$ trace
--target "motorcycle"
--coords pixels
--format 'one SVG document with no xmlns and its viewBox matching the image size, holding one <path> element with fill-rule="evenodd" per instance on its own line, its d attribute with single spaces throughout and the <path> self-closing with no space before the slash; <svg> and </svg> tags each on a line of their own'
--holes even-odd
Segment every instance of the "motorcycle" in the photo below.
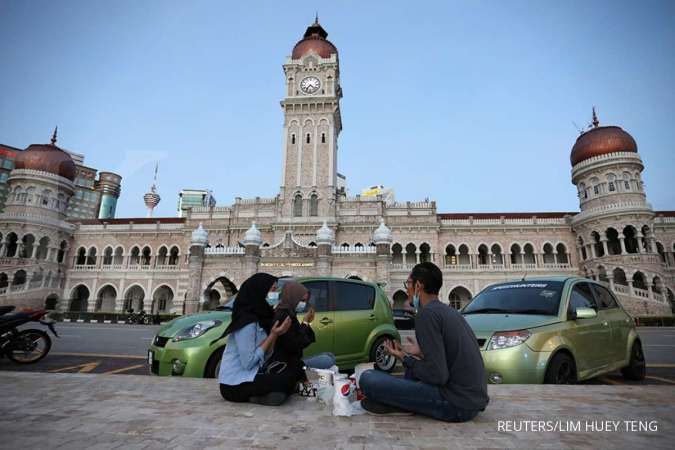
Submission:
<svg viewBox="0 0 675 450">
<path fill-rule="evenodd" d="M 153 323 L 153 317 L 145 313 L 145 311 L 141 311 L 140 313 L 136 313 L 132 311 L 126 320 L 126 324 L 140 324 L 149 325 Z"/>
<path fill-rule="evenodd" d="M 45 331 L 37 329 L 27 329 L 19 330 L 18 327 L 30 322 L 38 322 L 48 327 L 55 337 L 59 337 L 54 327 L 54 320 L 46 317 L 47 311 L 43 309 L 28 311 L 22 311 L 12 312 L 15 306 L 0 306 L 0 357 L 6 356 L 11 360 L 19 364 L 28 364 L 38 362 L 48 354 L 52 345 L 51 339 Z"/>
</svg>

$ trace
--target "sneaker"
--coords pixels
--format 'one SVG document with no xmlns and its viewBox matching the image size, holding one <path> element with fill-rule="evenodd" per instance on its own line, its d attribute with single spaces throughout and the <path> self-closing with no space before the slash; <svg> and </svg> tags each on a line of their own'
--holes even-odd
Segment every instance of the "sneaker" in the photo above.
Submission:
<svg viewBox="0 0 675 450">
<path fill-rule="evenodd" d="M 372 400 L 373 399 L 364 398 L 360 403 L 362 408 L 368 413 L 372 415 L 385 415 L 408 416 L 415 414 L 397 407 L 391 406 Z"/>
<path fill-rule="evenodd" d="M 280 392 L 271 392 L 263 396 L 252 396 L 249 398 L 249 402 L 262 405 L 269 406 L 279 406 L 284 403 L 287 397 L 286 393 Z"/>
</svg>

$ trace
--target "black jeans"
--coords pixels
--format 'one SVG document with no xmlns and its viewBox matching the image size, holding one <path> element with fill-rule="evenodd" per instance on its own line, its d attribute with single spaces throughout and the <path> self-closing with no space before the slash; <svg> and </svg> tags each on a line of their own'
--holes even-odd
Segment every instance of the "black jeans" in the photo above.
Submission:
<svg viewBox="0 0 675 450">
<path fill-rule="evenodd" d="M 291 394 L 295 391 L 297 380 L 296 374 L 289 370 L 285 370 L 278 374 L 272 374 L 258 373 L 252 382 L 245 382 L 238 385 L 232 385 L 220 384 L 220 391 L 223 398 L 228 401 L 235 402 L 248 402 L 251 396 L 262 396 L 274 392 L 281 392 L 287 395 Z"/>
</svg>

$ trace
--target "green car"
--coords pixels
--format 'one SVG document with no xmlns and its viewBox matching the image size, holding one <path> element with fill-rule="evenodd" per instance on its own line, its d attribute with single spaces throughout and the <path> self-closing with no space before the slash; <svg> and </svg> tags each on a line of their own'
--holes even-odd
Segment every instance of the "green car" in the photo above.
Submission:
<svg viewBox="0 0 675 450">
<path fill-rule="evenodd" d="M 401 339 L 394 325 L 391 307 L 384 291 L 375 283 L 328 277 L 296 278 L 311 292 L 310 303 L 315 309 L 316 313 L 312 326 L 317 340 L 304 351 L 305 356 L 326 352 L 334 353 L 341 370 L 351 369 L 358 363 L 373 361 L 379 370 L 391 371 L 397 361 L 385 352 L 384 343 L 386 339 Z M 204 377 L 213 378 L 217 376 L 227 337 L 218 339 L 230 322 L 231 301 L 219 310 L 183 316 L 162 326 L 153 340 L 148 352 L 148 362 L 151 373 L 164 376 Z M 287 279 L 281 278 L 277 284 L 280 289 Z"/>
<path fill-rule="evenodd" d="M 462 309 L 462 313 L 476 335 L 490 383 L 549 384 L 569 384 L 620 369 L 625 379 L 644 380 L 646 367 L 640 339 L 632 320 L 609 290 L 602 285 L 586 278 L 553 277 L 532 279 L 497 284 L 487 287 Z"/>
</svg>

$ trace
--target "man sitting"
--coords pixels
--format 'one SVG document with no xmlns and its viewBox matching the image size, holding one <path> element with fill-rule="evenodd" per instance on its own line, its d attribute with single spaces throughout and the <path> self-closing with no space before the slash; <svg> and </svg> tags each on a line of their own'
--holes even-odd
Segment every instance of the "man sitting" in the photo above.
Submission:
<svg viewBox="0 0 675 450">
<path fill-rule="evenodd" d="M 398 414 L 412 412 L 450 422 L 462 422 L 472 420 L 489 402 L 483 361 L 474 333 L 460 313 L 439 300 L 438 294 L 442 285 L 442 273 L 437 266 L 427 261 L 415 266 L 411 274 L 414 292 L 413 304 L 418 310 L 415 323 L 416 344 L 410 337 L 405 352 L 397 341 L 385 345 L 389 353 L 402 361 L 406 371 L 406 379 L 397 378 L 384 372 L 372 370 L 363 373 L 359 381 L 360 386 L 366 397 L 361 403 L 365 410 L 374 414 Z"/>
</svg>

